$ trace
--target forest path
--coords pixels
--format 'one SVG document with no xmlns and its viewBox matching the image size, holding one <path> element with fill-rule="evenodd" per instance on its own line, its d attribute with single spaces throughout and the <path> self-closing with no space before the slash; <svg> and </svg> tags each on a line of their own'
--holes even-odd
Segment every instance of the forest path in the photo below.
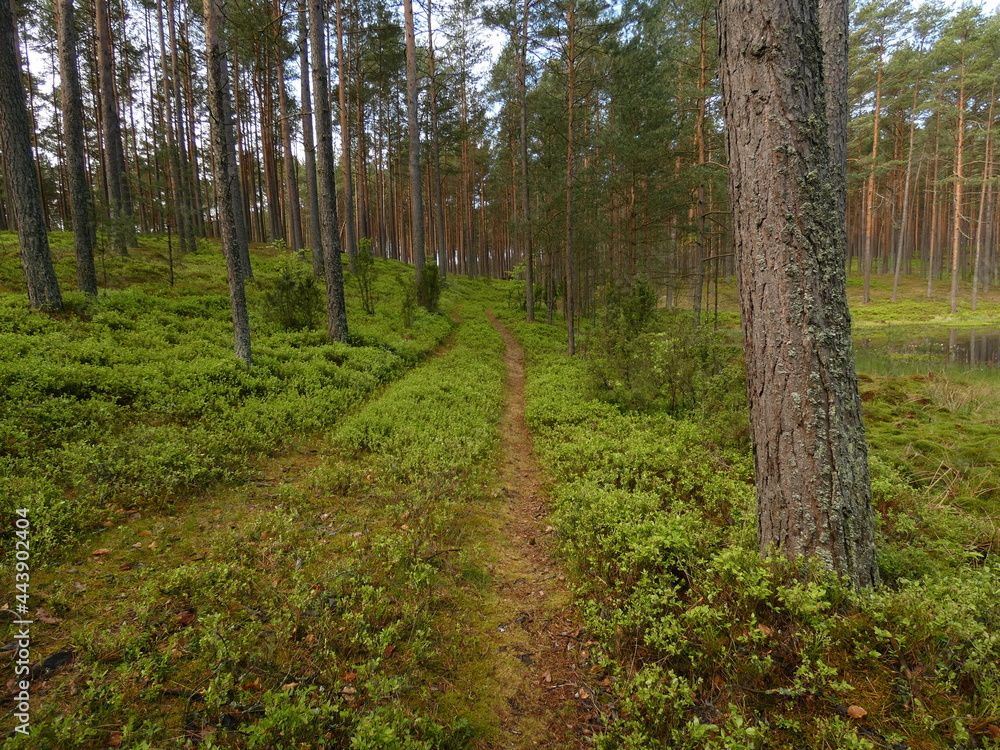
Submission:
<svg viewBox="0 0 1000 750">
<path fill-rule="evenodd" d="M 523 350 L 509 330 L 489 314 L 490 321 L 505 341 L 506 400 L 501 419 L 500 498 L 486 527 L 492 532 L 484 550 L 492 580 L 492 596 L 477 621 L 484 632 L 478 636 L 491 647 L 485 650 L 495 662 L 491 669 L 503 691 L 498 734 L 477 746 L 483 748 L 580 748 L 589 746 L 587 739 L 599 726 L 598 712 L 591 699 L 588 650 L 579 616 L 574 610 L 566 578 L 554 556 L 555 537 L 546 521 L 549 512 L 542 474 L 533 455 L 532 442 L 525 419 L 525 363 Z"/>
</svg>

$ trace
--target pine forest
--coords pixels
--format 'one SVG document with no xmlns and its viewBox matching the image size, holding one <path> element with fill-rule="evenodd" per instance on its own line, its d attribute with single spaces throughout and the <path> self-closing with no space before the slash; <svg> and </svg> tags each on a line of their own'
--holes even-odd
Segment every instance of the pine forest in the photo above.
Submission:
<svg viewBox="0 0 1000 750">
<path fill-rule="evenodd" d="M 620 750 L 913 750 L 1000 747 L 1000 6 L 938 0 L 13 0 L 0 6 L 0 748 L 489 750 L 530 748 Z"/>
</svg>

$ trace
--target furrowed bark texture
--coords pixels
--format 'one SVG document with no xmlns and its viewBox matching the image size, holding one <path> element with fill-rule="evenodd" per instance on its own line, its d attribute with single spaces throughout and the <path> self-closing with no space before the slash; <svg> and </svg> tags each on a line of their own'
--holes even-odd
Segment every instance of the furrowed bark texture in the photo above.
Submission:
<svg viewBox="0 0 1000 750">
<path fill-rule="evenodd" d="M 40 191 L 32 150 L 30 124 L 22 80 L 13 9 L 10 3 L 0 0 L 0 150 L 5 161 L 7 182 L 5 195 L 12 205 L 18 231 L 21 259 L 30 304 L 34 308 L 56 310 L 62 308 L 62 300 L 50 254 Z"/>
<path fill-rule="evenodd" d="M 735 243 L 738 265 L 758 503 L 758 537 L 763 553 L 776 548 L 790 558 L 812 557 L 846 577 L 857 588 L 878 583 L 867 453 L 851 341 L 843 259 L 846 234 L 838 202 L 836 167 L 830 153 L 823 86 L 823 59 L 816 0 L 720 0 L 720 68 L 727 133 Z"/>
<path fill-rule="evenodd" d="M 245 242 L 245 235 L 240 234 L 236 213 L 240 210 L 237 197 L 238 170 L 234 169 L 230 156 L 234 135 L 226 101 L 226 90 L 228 86 L 228 67 L 226 49 L 221 40 L 221 21 L 224 16 L 223 0 L 204 0 L 209 117 L 211 126 L 211 142 L 220 230 L 229 284 L 236 356 L 249 367 L 251 363 L 251 345 L 244 283 L 245 273 L 241 259 L 244 254 L 239 245 Z"/>
</svg>

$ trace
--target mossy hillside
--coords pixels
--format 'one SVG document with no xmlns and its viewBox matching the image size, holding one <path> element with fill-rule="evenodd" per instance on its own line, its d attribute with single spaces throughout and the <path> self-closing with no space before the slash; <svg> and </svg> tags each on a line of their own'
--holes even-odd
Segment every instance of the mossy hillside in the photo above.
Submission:
<svg viewBox="0 0 1000 750">
<path fill-rule="evenodd" d="M 178 504 L 171 512 L 138 514 L 68 553 L 65 564 L 44 569 L 33 577 L 34 602 L 62 622 L 37 626 L 34 646 L 41 655 L 68 647 L 76 650 L 74 665 L 51 678 L 39 698 L 31 741 L 38 748 L 103 748 L 114 742 L 128 748 L 199 747 L 251 748 L 350 747 L 365 750 L 421 750 L 459 748 L 489 728 L 488 711 L 468 716 L 466 695 L 454 695 L 454 647 L 442 641 L 466 589 L 481 589 L 484 574 L 467 551 L 472 505 L 491 498 L 503 377 L 501 337 L 482 320 L 463 323 L 454 333 L 453 346 L 383 390 L 376 399 L 349 414 L 306 452 L 263 463 L 263 478 L 254 484 L 212 489 L 196 502 Z M 480 317 L 491 286 L 460 281 L 448 292 L 463 314 Z M 108 554 L 90 555 L 98 544 Z"/>
<path fill-rule="evenodd" d="M 509 321 L 529 352 L 528 415 L 539 453 L 553 481 L 554 521 L 575 577 L 591 634 L 601 643 L 605 665 L 618 675 L 612 691 L 597 701 L 620 715 L 598 744 L 604 748 L 796 747 L 800 748 L 988 746 L 1000 715 L 1000 687 L 994 667 L 1000 657 L 1000 607 L 995 596 L 1000 577 L 993 555 L 998 547 L 997 501 L 984 479 L 1000 443 L 963 439 L 996 430 L 995 413 L 974 408 L 985 387 L 877 378 L 863 379 L 879 525 L 880 567 L 886 586 L 872 594 L 855 594 L 821 572 L 758 558 L 751 453 L 745 439 L 741 446 L 720 416 L 708 423 L 696 412 L 685 418 L 629 411 L 589 397 L 585 361 L 565 358 L 561 330 Z M 961 421 L 966 425 L 935 452 L 923 443 L 929 430 L 941 438 Z M 936 460 L 951 480 L 947 490 L 930 467 Z M 850 719 L 846 709 L 854 704 L 869 712 L 863 719 Z M 927 450 L 923 473 L 912 451 Z M 746 420 L 745 412 L 734 411 L 730 421 Z M 972 469 L 967 451 L 979 451 Z"/>
<path fill-rule="evenodd" d="M 88 529 L 117 520 L 121 511 L 168 507 L 177 498 L 200 492 L 214 483 L 246 478 L 255 457 L 272 450 L 291 434 L 310 434 L 330 426 L 349 408 L 405 371 L 445 338 L 452 327 L 447 318 L 418 311 L 411 327 L 402 326 L 396 279 L 409 273 L 404 265 L 378 260 L 376 316 L 361 312 L 348 275 L 348 307 L 353 343 L 331 345 L 320 328 L 286 331 L 267 316 L 263 298 L 289 260 L 273 251 L 255 259 L 256 281 L 249 285 L 254 366 L 246 371 L 232 354 L 232 327 L 221 256 L 200 252 L 184 258 L 195 277 L 179 273 L 174 288 L 161 281 L 104 291 L 93 301 L 78 293 L 67 293 L 67 311 L 52 317 L 31 312 L 22 293 L 0 294 L 0 503 L 9 510 L 14 502 L 31 510 L 36 530 L 32 545 L 50 555 Z M 154 262 L 160 240 L 154 239 L 120 263 L 130 267 Z M 212 269 L 211 282 L 200 279 L 201 269 Z"/>
</svg>

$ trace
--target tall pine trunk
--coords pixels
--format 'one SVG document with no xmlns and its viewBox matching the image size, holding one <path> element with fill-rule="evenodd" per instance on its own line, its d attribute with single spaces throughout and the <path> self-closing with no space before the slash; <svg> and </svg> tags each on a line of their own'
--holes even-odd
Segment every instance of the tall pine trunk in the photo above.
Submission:
<svg viewBox="0 0 1000 750">
<path fill-rule="evenodd" d="M 565 184 L 566 188 L 566 213 L 564 269 L 564 311 L 567 328 L 567 350 L 569 355 L 575 355 L 575 321 L 573 231 L 573 193 L 575 181 L 575 129 L 576 67 L 576 29 L 575 0 L 570 0 L 566 12 L 567 34 L 567 155 Z"/>
<path fill-rule="evenodd" d="M 325 22 L 323 0 L 309 0 L 310 40 L 315 121 L 318 139 L 317 159 L 319 208 L 326 289 L 328 334 L 331 341 L 347 342 L 348 333 L 339 232 L 335 178 L 335 158 L 334 154 L 328 66 L 324 33 Z"/>
<path fill-rule="evenodd" d="M 30 121 L 26 101 L 18 50 L 15 20 L 11 3 L 0 0 L 0 149 L 4 158 L 6 178 L 5 192 L 7 201 L 12 204 L 14 217 L 18 232 L 21 257 L 29 301 L 33 308 L 58 311 L 62 306 L 62 300 L 50 253 L 40 190 L 32 149 Z"/>
<path fill-rule="evenodd" d="M 404 10 L 406 45 L 407 117 L 409 140 L 409 169 L 412 252 L 415 274 L 418 303 L 425 306 L 428 302 L 423 284 L 425 258 L 424 219 L 420 156 L 420 139 L 417 106 L 417 72 L 415 34 L 412 0 L 404 0 Z"/>
<path fill-rule="evenodd" d="M 844 264 L 846 235 L 829 145 L 823 86 L 823 53 L 817 0 L 720 0 L 720 60 L 735 245 L 737 255 L 758 505 L 758 538 L 762 554 L 778 551 L 790 558 L 811 557 L 860 588 L 878 584 L 867 450 L 853 356 Z M 766 27 L 770 32 L 765 41 L 759 32 Z"/>
<path fill-rule="evenodd" d="M 310 84 L 310 74 L 306 7 L 304 3 L 299 6 L 298 26 L 299 32 L 299 54 L 304 164 L 309 214 L 309 235 L 308 240 L 312 253 L 312 262 L 315 276 L 323 277 L 325 273 L 322 250 L 322 240 L 313 129 L 313 114 Z"/>
<path fill-rule="evenodd" d="M 114 79 L 110 22 L 108 12 L 108 0 L 95 0 L 97 35 L 97 50 L 101 99 L 106 177 L 114 248 L 119 255 L 126 255 L 128 248 L 135 246 L 135 233 L 127 183 L 122 136 Z"/>
<path fill-rule="evenodd" d="M 231 158 L 233 135 L 232 121 L 227 107 L 226 93 L 229 83 L 227 52 L 221 38 L 221 26 L 224 15 L 224 0 L 205 0 L 204 4 L 209 115 L 210 115 L 212 151 L 220 229 L 229 285 L 236 356 L 249 367 L 251 363 L 251 341 L 244 282 L 245 277 L 241 259 L 245 253 L 238 245 L 247 241 L 244 233 L 241 237 L 236 217 L 240 209 L 237 203 L 238 172 L 234 170 Z"/>
<path fill-rule="evenodd" d="M 521 26 L 518 53 L 517 79 L 519 106 L 519 138 L 521 193 L 521 232 L 525 263 L 526 321 L 534 322 L 534 263 L 532 239 L 532 228 L 530 214 L 530 194 L 528 172 L 527 107 L 527 52 L 529 40 L 529 22 L 530 0 L 523 0 Z"/>
<path fill-rule="evenodd" d="M 80 290 L 92 296 L 97 294 L 97 283 L 94 259 L 95 236 L 91 213 L 91 200 L 85 165 L 84 113 L 77 61 L 75 14 L 72 0 L 58 0 L 56 7 L 56 19 L 58 40 L 61 86 L 61 99 L 65 145 L 66 166 L 72 214 L 76 260 L 77 285 Z"/>
<path fill-rule="evenodd" d="M 291 141 L 291 127 L 284 68 L 285 60 L 284 44 L 286 40 L 284 23 L 282 19 L 279 0 L 274 0 L 273 10 L 275 15 L 276 35 L 276 67 L 279 98 L 280 124 L 287 207 L 288 211 L 287 217 L 290 231 L 289 236 L 289 246 L 292 252 L 300 253 L 303 246 L 299 191 Z"/>
<path fill-rule="evenodd" d="M 341 0 L 335 0 L 338 85 L 338 105 L 342 152 L 342 172 L 344 183 L 345 207 L 345 234 L 346 248 L 351 272 L 357 272 L 357 254 L 358 250 L 355 207 L 355 198 L 353 180 L 349 120 L 347 106 L 347 82 L 343 35 L 343 12 Z"/>
</svg>

